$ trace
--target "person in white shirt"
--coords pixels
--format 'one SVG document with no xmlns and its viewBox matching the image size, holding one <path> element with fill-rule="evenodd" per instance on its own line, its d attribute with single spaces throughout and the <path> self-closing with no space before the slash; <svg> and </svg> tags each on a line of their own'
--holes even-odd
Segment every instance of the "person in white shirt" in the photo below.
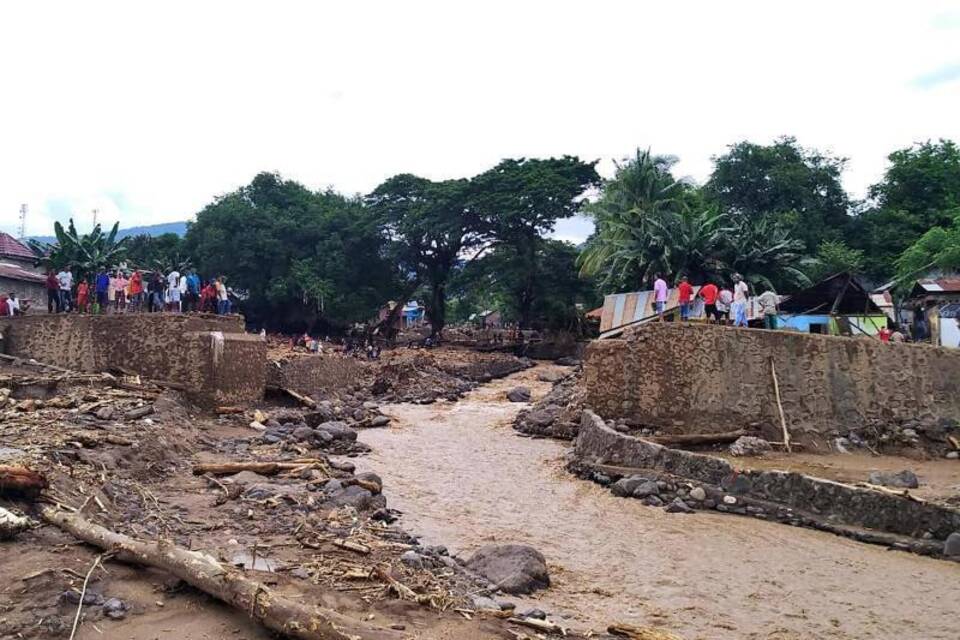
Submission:
<svg viewBox="0 0 960 640">
<path fill-rule="evenodd" d="M 19 301 L 16 297 L 15 292 L 10 292 L 9 297 L 7 301 L 9 315 L 12 316 L 19 315 L 21 312 L 20 308 Z"/>
<path fill-rule="evenodd" d="M 64 267 L 56 276 L 60 287 L 60 296 L 61 308 L 64 312 L 68 312 L 72 310 L 72 305 L 71 294 L 73 279 L 72 273 Z"/>
<path fill-rule="evenodd" d="M 733 301 L 731 308 L 734 318 L 734 326 L 740 326 L 747 327 L 747 304 L 749 293 L 749 287 L 739 274 L 733 274 L 734 288 L 734 294 Z"/>
<path fill-rule="evenodd" d="M 180 287 L 179 289 L 180 273 L 175 269 L 168 274 L 167 279 L 168 286 L 167 289 L 167 295 L 168 311 L 180 311 Z"/>
</svg>

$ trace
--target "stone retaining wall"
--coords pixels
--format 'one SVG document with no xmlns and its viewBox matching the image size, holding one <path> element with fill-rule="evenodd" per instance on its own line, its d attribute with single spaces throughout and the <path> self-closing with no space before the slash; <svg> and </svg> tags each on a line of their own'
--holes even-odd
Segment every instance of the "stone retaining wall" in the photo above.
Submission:
<svg viewBox="0 0 960 640">
<path fill-rule="evenodd" d="M 285 358 L 269 364 L 268 384 L 282 388 L 290 389 L 314 398 L 323 397 L 351 387 L 358 379 L 365 365 L 364 361 L 352 357 L 330 354 L 325 355 L 316 354 Z"/>
<path fill-rule="evenodd" d="M 583 369 L 588 405 L 606 418 L 625 418 L 672 433 L 712 433 L 755 427 L 769 440 L 782 440 L 770 363 L 775 364 L 785 417 L 794 440 L 819 447 L 834 436 L 874 426 L 916 420 L 927 423 L 960 418 L 960 396 L 955 389 L 960 377 L 960 350 L 909 344 L 885 344 L 873 339 L 826 336 L 682 323 L 649 323 L 629 332 L 625 339 L 594 341 L 587 350 Z"/>
<path fill-rule="evenodd" d="M 161 314 L 157 313 L 98 316 L 71 314 L 25 316 L 0 320 L 0 331 L 4 336 L 4 348 L 8 354 L 79 371 L 103 371 L 115 368 L 139 374 L 147 378 L 184 385 L 194 400 L 204 404 L 226 404 L 259 400 L 263 394 L 266 372 L 266 344 L 260 337 L 244 333 L 243 319 L 238 316 L 217 316 L 202 314 Z"/>
<path fill-rule="evenodd" d="M 713 508 L 723 511 L 741 512 L 788 520 L 804 524 L 820 522 L 862 528 L 926 541 L 933 540 L 944 541 L 951 533 L 960 531 L 960 511 L 931 503 L 922 502 L 878 490 L 853 486 L 791 472 L 748 470 L 737 470 L 725 460 L 707 455 L 669 448 L 615 431 L 591 411 L 585 411 L 574 449 L 576 461 L 587 466 L 620 468 L 640 472 L 648 470 L 681 478 L 704 488 L 707 495 L 721 498 Z M 753 502 L 772 505 L 776 508 L 754 512 L 742 504 Z M 732 505 L 721 500 L 725 496 L 734 496 Z"/>
</svg>

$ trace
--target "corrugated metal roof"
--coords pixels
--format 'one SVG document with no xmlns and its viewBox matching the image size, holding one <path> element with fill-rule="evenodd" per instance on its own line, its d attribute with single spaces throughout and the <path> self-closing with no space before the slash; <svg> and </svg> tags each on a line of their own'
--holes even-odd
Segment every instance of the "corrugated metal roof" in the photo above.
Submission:
<svg viewBox="0 0 960 640">
<path fill-rule="evenodd" d="M 26 270 L 19 266 L 8 263 L 0 263 L 0 277 L 30 282 L 41 283 L 45 282 L 45 276 Z"/>
<path fill-rule="evenodd" d="M 926 291 L 933 293 L 945 292 L 954 293 L 960 293 L 960 277 L 951 277 L 947 278 L 927 279 L 918 280 L 917 284 Z"/>
<path fill-rule="evenodd" d="M 0 256 L 10 257 L 24 259 L 34 259 L 35 256 L 32 250 L 24 244 L 7 233 L 0 232 Z"/>
</svg>

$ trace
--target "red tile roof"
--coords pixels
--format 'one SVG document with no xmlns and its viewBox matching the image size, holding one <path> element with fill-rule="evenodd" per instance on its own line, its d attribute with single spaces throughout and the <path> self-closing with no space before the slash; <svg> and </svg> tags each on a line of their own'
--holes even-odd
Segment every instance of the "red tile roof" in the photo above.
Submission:
<svg viewBox="0 0 960 640">
<path fill-rule="evenodd" d="M 32 250 L 24 244 L 7 233 L 0 232 L 0 256 L 25 259 L 33 259 L 35 256 Z"/>
<path fill-rule="evenodd" d="M 35 273 L 13 264 L 0 262 L 0 277 L 17 280 L 39 283 L 45 283 L 45 276 Z"/>
</svg>

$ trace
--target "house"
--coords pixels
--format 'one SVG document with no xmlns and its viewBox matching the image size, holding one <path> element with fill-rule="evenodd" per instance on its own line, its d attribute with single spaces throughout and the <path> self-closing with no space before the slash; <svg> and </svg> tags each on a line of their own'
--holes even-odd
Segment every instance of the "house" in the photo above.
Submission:
<svg viewBox="0 0 960 640">
<path fill-rule="evenodd" d="M 36 264 L 36 257 L 33 251 L 26 245 L 12 236 L 6 233 L 0 232 L 0 262 L 14 265 L 22 269 L 36 273 L 41 273 L 41 269 Z"/>
<path fill-rule="evenodd" d="M 424 325 L 425 308 L 415 301 L 408 301 L 404 306 L 401 314 L 404 328 L 412 328 Z"/>
<path fill-rule="evenodd" d="M 952 302 L 935 309 L 935 313 L 930 313 L 931 338 L 934 345 L 953 348 L 960 348 L 960 303 Z"/>
<path fill-rule="evenodd" d="M 870 294 L 850 273 L 838 273 L 781 299 L 777 321 L 777 329 L 834 335 L 875 336 L 888 323 L 888 315 L 875 303 Z"/>
<path fill-rule="evenodd" d="M 478 315 L 479 324 L 483 328 L 499 328 L 503 325 L 501 312 L 496 310 L 486 310 Z"/>
<path fill-rule="evenodd" d="M 34 313 L 46 311 L 46 297 L 45 276 L 27 269 L 18 264 L 0 259 L 0 293 L 4 294 L 15 293 L 20 302 L 22 311 Z"/>
</svg>

